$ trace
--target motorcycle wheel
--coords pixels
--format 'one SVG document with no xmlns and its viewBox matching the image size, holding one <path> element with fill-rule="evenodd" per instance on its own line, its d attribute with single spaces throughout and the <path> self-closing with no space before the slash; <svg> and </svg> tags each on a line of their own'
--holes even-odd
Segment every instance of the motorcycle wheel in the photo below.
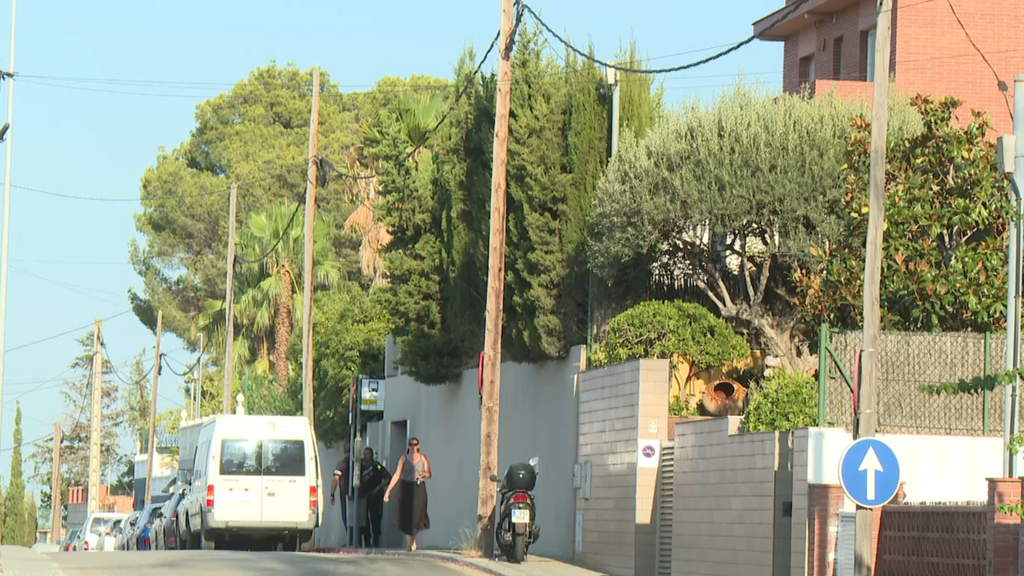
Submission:
<svg viewBox="0 0 1024 576">
<path fill-rule="evenodd" d="M 514 563 L 521 563 L 524 561 L 526 553 L 526 534 L 519 534 L 513 533 L 513 545 L 512 556 L 509 560 Z"/>
</svg>

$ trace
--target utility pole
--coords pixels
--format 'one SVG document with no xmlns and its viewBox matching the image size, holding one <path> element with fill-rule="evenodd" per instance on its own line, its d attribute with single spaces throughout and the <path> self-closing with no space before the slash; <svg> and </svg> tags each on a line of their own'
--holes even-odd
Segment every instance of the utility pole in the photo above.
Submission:
<svg viewBox="0 0 1024 576">
<path fill-rule="evenodd" d="M 225 309 L 226 316 L 225 335 L 224 377 L 223 392 L 223 405 L 222 410 L 224 414 L 231 414 L 231 393 L 233 373 L 233 335 L 234 331 L 233 318 L 234 283 L 235 247 L 236 211 L 237 185 L 233 182 L 230 189 L 229 202 L 228 239 L 227 256 L 227 269 Z"/>
<path fill-rule="evenodd" d="M 861 373 L 855 434 L 856 439 L 875 437 L 877 417 L 876 409 L 878 356 L 880 325 L 880 297 L 881 253 L 884 224 L 886 152 L 888 119 L 888 97 L 891 43 L 892 0 L 877 0 L 876 40 L 874 50 L 873 103 L 871 129 L 870 162 L 869 219 L 866 241 L 863 305 L 863 335 Z M 872 544 L 873 534 L 873 513 L 871 509 L 857 506 L 855 523 L 855 576 L 873 576 Z"/>
<path fill-rule="evenodd" d="M 305 201 L 303 297 L 303 314 L 302 343 L 303 349 L 302 372 L 302 388 L 303 414 L 313 426 L 314 420 L 313 389 L 313 282 L 314 278 L 313 263 L 313 234 L 315 219 L 317 177 L 318 133 L 320 93 L 320 73 L 318 68 L 313 69 L 313 84 L 308 147 L 308 168 Z"/>
<path fill-rule="evenodd" d="M 194 401 L 195 419 L 201 418 L 202 377 L 202 367 L 204 347 L 204 337 L 202 333 L 199 334 L 200 344 L 200 351 L 198 365 L 198 377 L 196 385 L 196 397 Z"/>
<path fill-rule="evenodd" d="M 152 495 L 152 480 L 154 466 L 155 450 L 155 432 L 158 392 L 158 380 L 162 361 L 160 350 L 160 343 L 162 331 L 162 310 L 159 309 L 156 335 L 155 358 L 156 358 L 153 373 L 153 386 L 151 398 L 150 417 L 148 451 L 145 496 L 145 506 L 151 505 Z"/>
<path fill-rule="evenodd" d="M 0 416 L 2 416 L 4 371 L 5 367 L 7 302 L 9 263 L 10 198 L 11 194 L 12 154 L 12 137 L 9 130 L 6 137 L 4 168 L 2 231 L 0 235 Z M 7 82 L 7 123 L 13 123 L 13 93 L 15 58 L 15 26 L 16 0 L 11 0 L 9 70 L 2 76 Z M 0 418 L 0 429 L 2 429 L 2 418 Z"/>
<path fill-rule="evenodd" d="M 1024 227 L 1018 219 L 1024 216 L 1024 125 L 1024 74 L 1014 74 L 1014 103 L 1013 130 L 1015 145 L 1010 194 L 1010 199 L 1017 213 L 1017 219 L 1011 217 L 1009 225 L 1007 312 L 1006 365 L 1007 371 L 1020 368 L 1022 293 L 1024 286 L 1024 274 L 1021 269 L 1024 256 Z M 1004 386 L 1004 446 L 1008 448 L 1011 439 L 1018 435 L 1019 405 L 1019 388 L 1020 378 L 1015 377 L 1012 386 Z M 1007 450 L 1003 451 L 1004 477 L 1011 478 L 1017 475 L 1017 457 Z"/>
<path fill-rule="evenodd" d="M 509 127 L 512 66 L 511 36 L 513 23 L 513 0 L 501 0 L 501 11 L 496 110 L 493 151 L 488 278 L 483 369 L 483 396 L 481 408 L 481 444 L 477 520 L 477 547 L 487 558 L 493 555 L 496 487 L 489 477 L 497 473 L 499 427 L 500 375 L 505 261 L 507 170 L 507 156 Z"/>
<path fill-rule="evenodd" d="M 91 417 L 88 472 L 88 514 L 99 512 L 101 441 L 103 362 L 102 353 L 102 320 L 96 319 L 94 325 L 93 378 L 91 398 Z"/>
<path fill-rule="evenodd" d="M 51 476 L 51 507 L 52 511 L 51 538 L 51 542 L 55 544 L 60 541 L 62 522 L 61 449 L 62 437 L 61 422 L 55 423 L 54 434 L 54 442 L 52 460 L 53 464 L 53 468 Z"/>
</svg>

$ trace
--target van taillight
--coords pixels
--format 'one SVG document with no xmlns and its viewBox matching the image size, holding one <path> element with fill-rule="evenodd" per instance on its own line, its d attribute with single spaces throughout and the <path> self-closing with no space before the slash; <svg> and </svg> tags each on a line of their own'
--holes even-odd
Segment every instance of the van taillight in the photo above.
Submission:
<svg viewBox="0 0 1024 576">
<path fill-rule="evenodd" d="M 178 519 L 178 514 L 176 511 L 172 514 L 171 519 L 173 521 L 177 521 Z"/>
<path fill-rule="evenodd" d="M 309 493 L 309 507 L 312 509 L 318 509 L 318 495 L 316 486 L 310 486 Z"/>
<path fill-rule="evenodd" d="M 206 497 L 206 506 L 208 510 L 214 507 L 214 485 L 210 484 L 207 488 Z"/>
</svg>

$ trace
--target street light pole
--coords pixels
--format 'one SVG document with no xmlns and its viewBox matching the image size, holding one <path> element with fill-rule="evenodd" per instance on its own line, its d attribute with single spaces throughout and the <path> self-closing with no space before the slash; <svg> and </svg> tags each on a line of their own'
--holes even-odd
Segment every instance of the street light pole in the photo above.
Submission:
<svg viewBox="0 0 1024 576">
<path fill-rule="evenodd" d="M 10 212 L 12 149 L 12 136 L 9 130 L 6 136 L 4 168 L 2 231 L 0 235 L 0 430 L 2 430 L 3 388 L 5 361 L 8 281 L 9 263 Z M 16 0 L 11 0 L 9 69 L 2 75 L 7 81 L 7 123 L 11 125 L 13 117 L 13 95 L 15 51 L 15 30 Z"/>
</svg>

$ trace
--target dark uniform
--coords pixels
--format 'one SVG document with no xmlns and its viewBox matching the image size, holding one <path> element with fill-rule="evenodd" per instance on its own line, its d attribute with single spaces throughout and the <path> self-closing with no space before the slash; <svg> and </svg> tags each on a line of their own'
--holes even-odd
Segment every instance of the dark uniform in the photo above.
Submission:
<svg viewBox="0 0 1024 576">
<path fill-rule="evenodd" d="M 375 460 L 370 463 L 360 462 L 360 497 L 366 498 L 366 516 L 361 539 L 363 547 L 380 547 L 381 525 L 383 506 L 383 495 L 386 483 L 391 481 L 391 475 L 383 465 Z"/>
</svg>

